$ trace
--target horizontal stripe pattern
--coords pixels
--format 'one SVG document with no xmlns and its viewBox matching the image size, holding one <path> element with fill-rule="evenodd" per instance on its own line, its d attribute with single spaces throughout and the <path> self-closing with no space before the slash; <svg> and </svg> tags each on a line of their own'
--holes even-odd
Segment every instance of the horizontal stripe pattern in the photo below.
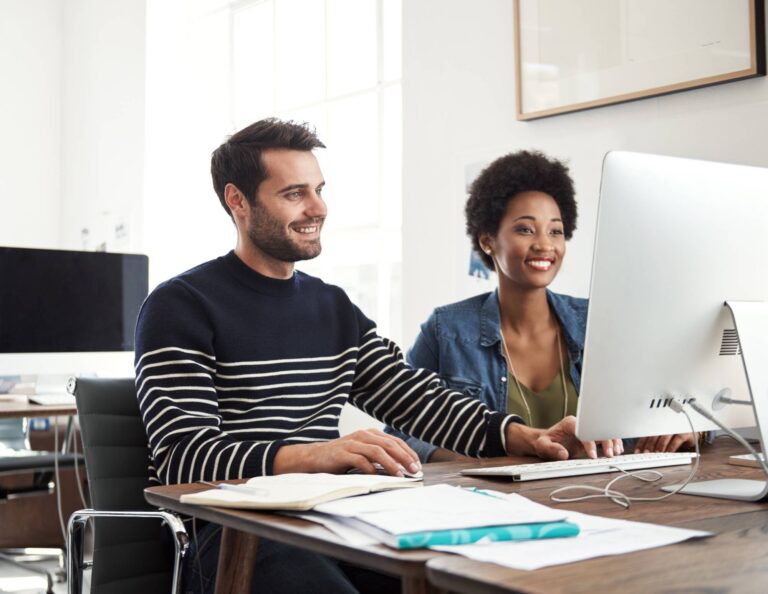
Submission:
<svg viewBox="0 0 768 594">
<path fill-rule="evenodd" d="M 353 304 L 342 290 L 298 272 L 288 281 L 259 276 L 231 253 L 199 266 L 157 287 L 143 304 L 136 328 L 136 381 L 138 401 L 150 445 L 153 471 L 159 481 L 167 484 L 248 477 L 272 473 L 276 453 L 285 445 L 328 441 L 338 438 L 338 418 L 347 401 L 378 419 L 415 437 L 469 455 L 502 455 L 504 415 L 490 411 L 478 401 L 443 388 L 432 372 L 408 368 L 397 345 L 377 335 L 374 324 Z"/>
<path fill-rule="evenodd" d="M 411 368 L 405 364 L 400 350 L 394 342 L 376 335 L 375 328 L 365 334 L 360 351 L 357 377 L 350 396 L 350 402 L 362 410 L 399 430 L 439 446 L 467 455 L 475 456 L 485 453 L 487 446 L 488 427 L 493 413 L 479 401 L 442 387 L 435 374 L 427 370 Z"/>
<path fill-rule="evenodd" d="M 347 399 L 355 371 L 357 347 L 332 357 L 263 361 L 213 363 L 214 373 L 200 373 L 201 364 L 211 365 L 213 355 L 205 353 L 192 354 L 180 347 L 170 347 L 143 355 L 136 367 L 136 379 L 139 404 L 154 459 L 154 468 L 162 483 L 170 483 L 239 478 L 247 467 L 263 475 L 268 467 L 267 457 L 272 441 L 303 443 L 330 440 L 338 437 L 338 418 Z M 242 447 L 245 442 L 254 442 L 251 447 Z M 236 366 L 238 374 L 229 373 Z"/>
</svg>

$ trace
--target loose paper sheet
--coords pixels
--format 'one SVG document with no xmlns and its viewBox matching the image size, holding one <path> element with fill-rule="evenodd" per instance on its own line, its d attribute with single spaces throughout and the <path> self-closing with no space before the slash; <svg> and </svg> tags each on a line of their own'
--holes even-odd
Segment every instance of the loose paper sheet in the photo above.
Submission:
<svg viewBox="0 0 768 594">
<path fill-rule="evenodd" d="M 479 561 L 490 562 L 520 570 L 531 570 L 604 556 L 616 555 L 678 543 L 689 539 L 711 536 L 709 532 L 677 528 L 660 525 L 599 517 L 575 512 L 567 512 L 567 520 L 580 526 L 580 534 L 574 538 L 483 543 L 457 546 L 437 546 L 432 548 L 461 555 Z M 537 506 L 550 509 L 527 499 L 528 506 Z M 515 500 L 524 498 L 515 494 L 506 496 Z"/>
<path fill-rule="evenodd" d="M 551 522 L 563 520 L 567 513 L 536 504 L 524 498 L 510 498 L 478 492 L 447 485 L 434 485 L 416 489 L 405 489 L 331 501 L 315 506 L 314 511 L 341 517 L 354 517 L 392 534 L 398 534 L 486 526 Z"/>
</svg>

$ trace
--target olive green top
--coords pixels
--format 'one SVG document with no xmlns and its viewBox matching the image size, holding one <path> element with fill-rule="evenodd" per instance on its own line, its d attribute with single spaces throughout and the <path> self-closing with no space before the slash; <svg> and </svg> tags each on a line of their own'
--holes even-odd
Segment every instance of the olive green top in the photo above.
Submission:
<svg viewBox="0 0 768 594">
<path fill-rule="evenodd" d="M 507 413 L 519 415 L 529 426 L 537 428 L 549 428 L 563 418 L 564 401 L 563 380 L 563 372 L 559 371 L 548 387 L 537 393 L 520 383 L 526 401 L 521 398 L 517 383 L 511 373 L 508 378 L 507 403 Z M 577 408 L 577 391 L 569 374 L 565 372 L 565 385 L 568 397 L 566 411 L 566 415 L 575 415 Z"/>
</svg>

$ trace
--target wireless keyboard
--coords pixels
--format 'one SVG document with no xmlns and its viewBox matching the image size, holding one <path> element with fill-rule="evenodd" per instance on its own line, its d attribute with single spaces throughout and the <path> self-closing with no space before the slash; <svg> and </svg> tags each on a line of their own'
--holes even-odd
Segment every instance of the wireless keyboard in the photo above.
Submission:
<svg viewBox="0 0 768 594">
<path fill-rule="evenodd" d="M 657 453 L 627 454 L 608 458 L 586 459 L 571 459 L 562 461 L 542 462 L 537 463 L 491 467 L 474 468 L 462 470 L 461 474 L 470 476 L 495 477 L 503 477 L 510 478 L 514 481 L 524 481 L 603 473 L 618 472 L 619 467 L 624 470 L 634 470 L 688 464 L 698 455 L 690 452 L 676 452 L 674 453 Z"/>
</svg>

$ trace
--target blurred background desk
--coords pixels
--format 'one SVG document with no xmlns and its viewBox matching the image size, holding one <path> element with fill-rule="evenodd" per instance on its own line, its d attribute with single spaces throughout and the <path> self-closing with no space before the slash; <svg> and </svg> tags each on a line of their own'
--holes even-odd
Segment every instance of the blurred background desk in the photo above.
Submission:
<svg viewBox="0 0 768 594">
<path fill-rule="evenodd" d="M 72 417 L 77 414 L 77 410 L 74 404 L 68 405 L 43 406 L 27 402 L 25 397 L 21 396 L 13 399 L 5 400 L 0 399 L 0 419 L 7 418 L 25 418 L 63 416 Z M 2 396 L 7 398 L 7 394 Z"/>
<path fill-rule="evenodd" d="M 63 547 L 63 540 L 58 520 L 55 492 L 39 491 L 33 494 L 6 499 L 0 498 L 0 548 L 45 547 Z M 28 403 L 23 398 L 9 400 L 0 400 L 0 420 L 48 417 L 67 417 L 67 429 L 59 430 L 59 448 L 63 453 L 66 438 L 77 439 L 73 419 L 77 412 L 75 405 L 42 406 Z M 77 478 L 71 463 L 60 471 L 63 516 L 67 518 L 71 512 L 82 507 L 77 486 Z M 0 473 L 0 491 L 4 489 L 11 491 L 33 483 L 36 479 L 34 470 L 18 469 Z M 52 423 L 47 430 L 29 431 L 29 444 L 32 451 L 54 451 L 54 427 Z M 85 468 L 81 464 L 80 471 L 81 478 L 85 480 Z M 2 453 L 0 453 L 0 469 L 2 466 Z"/>
</svg>

